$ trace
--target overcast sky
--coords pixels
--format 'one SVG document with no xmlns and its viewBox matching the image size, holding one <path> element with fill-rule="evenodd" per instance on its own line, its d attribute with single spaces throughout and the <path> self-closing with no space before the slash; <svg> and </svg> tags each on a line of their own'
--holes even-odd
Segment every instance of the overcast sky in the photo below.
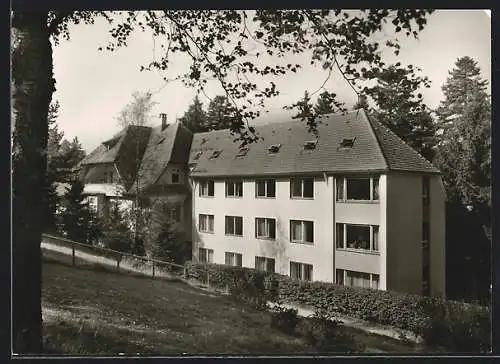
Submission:
<svg viewBox="0 0 500 364">
<path fill-rule="evenodd" d="M 98 51 L 98 47 L 105 44 L 109 36 L 107 32 L 109 27 L 105 22 L 99 21 L 92 25 L 74 25 L 71 29 L 71 39 L 54 47 L 54 70 L 57 90 L 52 97 L 60 102 L 61 106 L 58 126 L 69 140 L 77 136 L 87 153 L 94 149 L 99 143 L 119 131 L 115 116 L 131 99 L 131 92 L 151 90 L 157 103 L 154 114 L 165 112 L 171 121 L 183 115 L 195 95 L 195 91 L 184 87 L 181 82 L 164 83 L 161 75 L 155 72 L 140 72 L 138 67 L 152 61 L 154 44 L 151 35 L 139 32 L 135 33 L 128 46 L 113 53 Z M 398 60 L 404 64 L 412 64 L 422 68 L 422 75 L 428 76 L 432 83 L 432 88 L 424 90 L 424 103 L 435 108 L 443 98 L 441 87 L 458 57 L 469 56 L 476 60 L 483 73 L 483 78 L 491 81 L 491 19 L 484 10 L 443 10 L 434 12 L 428 19 L 428 24 L 417 40 L 405 37 L 401 42 L 402 48 Z M 299 74 L 282 79 L 276 83 L 281 92 L 279 97 L 269 102 L 267 120 L 271 121 L 274 116 L 283 113 L 281 107 L 299 99 L 306 89 L 313 93 L 320 86 L 326 75 L 322 69 L 306 68 Z M 339 75 L 335 74 L 326 86 L 350 106 L 355 102 L 355 96 Z M 186 64 L 173 64 L 168 77 L 174 77 Z M 393 55 L 387 53 L 384 58 L 391 63 L 396 61 Z M 210 96 L 218 92 L 213 87 Z M 202 94 L 201 99 L 208 105 Z"/>
</svg>

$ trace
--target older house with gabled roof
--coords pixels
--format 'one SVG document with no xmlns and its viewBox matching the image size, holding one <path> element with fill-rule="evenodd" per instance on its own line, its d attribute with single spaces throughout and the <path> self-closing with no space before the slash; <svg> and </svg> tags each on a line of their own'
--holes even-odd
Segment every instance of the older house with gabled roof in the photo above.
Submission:
<svg viewBox="0 0 500 364">
<path fill-rule="evenodd" d="M 102 215 L 106 214 L 112 201 L 125 203 L 130 205 L 138 197 L 153 202 L 157 200 L 167 201 L 170 205 L 172 219 L 178 231 L 184 232 L 187 240 L 191 240 L 191 195 L 187 175 L 187 164 L 192 137 L 192 133 L 180 123 L 167 124 L 165 119 L 160 126 L 153 127 L 129 125 L 110 139 L 102 143 L 80 163 L 80 176 L 85 184 L 84 193 L 88 195 L 89 204 Z"/>
<path fill-rule="evenodd" d="M 445 295 L 445 195 L 439 171 L 388 129 L 359 110 L 343 115 L 330 115 L 318 125 L 318 136 L 308 132 L 304 123 L 292 119 L 256 127 L 262 140 L 241 149 L 227 130 L 194 134 L 189 159 L 190 175 L 192 180 L 193 242 L 193 257 L 200 261 L 245 266 L 285 274 L 297 279 L 333 282 L 346 285 L 440 296 Z"/>
</svg>

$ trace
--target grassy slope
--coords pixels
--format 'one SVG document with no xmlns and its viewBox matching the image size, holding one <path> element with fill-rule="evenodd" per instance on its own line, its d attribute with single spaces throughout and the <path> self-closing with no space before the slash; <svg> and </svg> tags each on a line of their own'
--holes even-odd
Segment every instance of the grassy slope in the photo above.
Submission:
<svg viewBox="0 0 500 364">
<path fill-rule="evenodd" d="M 89 264 L 72 267 L 64 256 L 59 256 L 55 253 L 45 253 L 43 296 L 45 337 L 47 352 L 58 353 L 109 355 L 120 353 L 150 355 L 207 354 L 274 354 L 315 353 L 313 349 L 299 338 L 287 335 L 271 328 L 269 324 L 270 318 L 268 313 L 255 310 L 226 296 L 213 295 L 180 282 L 161 280 L 131 274 L 115 273 L 113 269 L 94 266 Z M 345 328 L 353 333 L 367 346 L 393 352 L 414 351 L 414 347 L 383 337 Z"/>
</svg>

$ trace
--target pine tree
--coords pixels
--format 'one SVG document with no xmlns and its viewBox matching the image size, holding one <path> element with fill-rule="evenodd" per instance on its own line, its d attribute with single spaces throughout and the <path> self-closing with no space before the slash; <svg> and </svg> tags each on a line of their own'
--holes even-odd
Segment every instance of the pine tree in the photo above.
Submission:
<svg viewBox="0 0 500 364">
<path fill-rule="evenodd" d="M 198 96 L 196 96 L 186 112 L 184 114 L 179 120 L 182 123 L 193 133 L 200 132 L 209 131 L 206 112 L 203 109 L 203 105 Z"/>
<path fill-rule="evenodd" d="M 464 57 L 457 60 L 443 88 L 445 97 L 437 111 L 442 131 L 436 153 L 435 164 L 441 170 L 448 198 L 447 209 L 447 263 L 450 280 L 447 285 L 450 289 L 450 297 L 455 298 L 489 300 L 491 240 L 491 101 L 486 92 L 486 82 L 480 78 L 480 70 L 476 62 L 469 57 Z"/>
<path fill-rule="evenodd" d="M 207 125 L 207 130 L 212 130 L 229 129 L 235 117 L 235 108 L 229 101 L 226 96 L 217 95 L 210 101 L 206 115 Z"/>
<path fill-rule="evenodd" d="M 64 197 L 63 210 L 61 216 L 63 228 L 69 239 L 84 243 L 87 241 L 87 236 L 90 219 L 90 214 L 87 206 L 84 201 L 85 198 L 83 194 L 84 185 L 80 180 L 75 179 Z"/>
<path fill-rule="evenodd" d="M 429 82 L 427 78 L 416 75 L 416 69 L 412 66 L 406 69 L 397 64 L 376 72 L 377 85 L 364 89 L 366 95 L 370 96 L 373 100 L 375 105 L 372 111 L 373 115 L 409 145 L 430 161 L 432 161 L 435 147 L 435 124 L 429 111 L 423 101 L 422 94 L 417 92 L 422 86 L 429 87 Z"/>
</svg>

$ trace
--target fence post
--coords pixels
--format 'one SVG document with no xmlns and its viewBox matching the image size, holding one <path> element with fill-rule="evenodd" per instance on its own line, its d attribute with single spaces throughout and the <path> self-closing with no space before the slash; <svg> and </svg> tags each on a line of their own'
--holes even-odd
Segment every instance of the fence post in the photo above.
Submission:
<svg viewBox="0 0 500 364">
<path fill-rule="evenodd" d="M 119 271 L 120 264 L 121 258 L 121 254 L 117 254 L 117 271 Z"/>
<path fill-rule="evenodd" d="M 155 262 L 154 260 L 150 260 L 152 261 L 152 276 L 154 279 L 155 275 Z"/>
<path fill-rule="evenodd" d="M 75 247 L 73 242 L 72 245 L 72 265 L 75 266 L 76 264 L 75 251 Z"/>
<path fill-rule="evenodd" d="M 183 278 L 186 279 L 187 277 L 187 268 L 185 267 L 183 267 Z"/>
<path fill-rule="evenodd" d="M 207 269 L 207 286 L 210 287 L 209 272 Z"/>
</svg>

